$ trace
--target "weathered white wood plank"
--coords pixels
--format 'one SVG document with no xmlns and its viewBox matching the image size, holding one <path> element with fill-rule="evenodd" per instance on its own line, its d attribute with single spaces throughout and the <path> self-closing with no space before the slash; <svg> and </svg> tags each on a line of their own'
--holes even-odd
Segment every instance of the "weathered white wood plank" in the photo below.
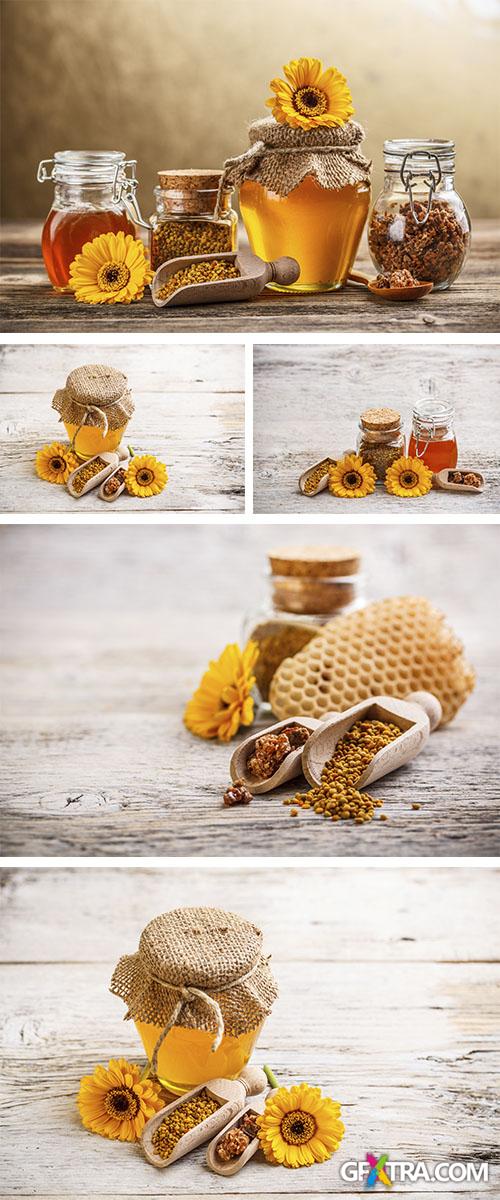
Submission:
<svg viewBox="0 0 500 1200">
<path fill-rule="evenodd" d="M 500 1174 L 494 1165 L 497 1130 L 493 1081 L 498 1062 L 498 934 L 495 930 L 499 872 L 474 868 L 342 868 L 228 871 L 171 870 L 166 869 L 18 870 L 7 873 L 5 892 L 1 1037 L 4 1144 L 4 1194 L 67 1196 L 92 1196 L 282 1196 L 300 1197 L 359 1194 L 363 1189 L 340 1180 L 339 1165 L 347 1159 L 363 1160 L 367 1149 L 430 1164 L 448 1158 L 489 1162 L 490 1180 L 477 1195 L 496 1195 Z M 327 1164 L 304 1173 L 273 1170 L 255 1159 L 226 1189 L 205 1168 L 200 1150 L 159 1177 L 134 1147 L 111 1143 L 82 1131 L 75 1105 L 78 1080 L 98 1062 L 118 1053 L 141 1062 L 140 1045 L 132 1023 L 122 1021 L 123 1004 L 107 990 L 116 957 L 136 947 L 139 930 L 151 916 L 173 904 L 200 902 L 232 906 L 262 924 L 281 992 L 261 1037 L 255 1061 L 269 1061 L 284 1084 L 302 1078 L 317 1082 L 341 1101 L 347 1132 L 340 1152 Z M 413 1194 L 474 1195 L 468 1187 L 417 1184 Z M 458 917 L 461 900 L 465 919 L 461 929 Z"/>
<path fill-rule="evenodd" d="M 396 345 L 373 346 L 364 344 L 347 346 L 256 346 L 254 352 L 254 512 L 306 512 L 313 520 L 317 514 L 329 514 L 334 519 L 340 516 L 367 513 L 393 515 L 409 512 L 419 514 L 500 512 L 500 352 L 498 346 L 482 345 L 448 346 Z M 297 483 L 302 472 L 327 455 L 338 458 L 345 450 L 355 448 L 360 414 L 367 407 L 391 406 L 402 413 L 407 437 L 411 428 L 412 409 L 415 401 L 432 395 L 455 405 L 460 465 L 475 467 L 486 476 L 487 486 L 482 494 L 464 496 L 433 490 L 426 497 L 405 501 L 389 495 L 381 485 L 367 499 L 351 502 L 335 498 L 326 491 L 313 498 L 301 495 Z"/>
<path fill-rule="evenodd" d="M 1 779 L 4 853 L 37 854 L 348 854 L 493 854 L 498 846 L 498 655 L 497 646 L 498 576 L 494 571 L 499 535 L 497 526 L 434 526 L 408 529 L 391 526 L 349 527 L 348 542 L 364 550 L 371 595 L 421 591 L 442 608 L 463 640 L 479 675 L 476 691 L 452 723 L 432 737 L 423 754 L 411 764 L 380 782 L 373 791 L 384 799 L 389 821 L 368 826 L 328 825 L 309 811 L 292 821 L 282 803 L 286 790 L 253 802 L 248 808 L 224 809 L 221 799 L 227 783 L 231 748 L 192 737 L 181 723 L 184 706 L 207 663 L 227 642 L 241 637 L 242 608 L 257 604 L 266 550 L 278 541 L 289 544 L 298 536 L 292 527 L 205 527 L 133 528 L 2 527 L 0 541 L 3 550 L 2 687 L 4 718 L 0 739 L 4 762 Z M 301 541 L 317 540 L 317 527 L 301 529 Z M 332 541 L 347 540 L 339 528 L 328 534 Z"/>
<path fill-rule="evenodd" d="M 112 520 L 110 513 L 197 511 L 243 512 L 244 506 L 244 348 L 240 346 L 194 347 L 176 346 L 154 346 L 103 347 L 99 346 L 4 346 L 0 353 L 0 512 L 95 513 Z M 105 505 L 93 491 L 76 502 L 64 488 L 45 483 L 37 477 L 34 464 L 36 452 L 44 443 L 68 437 L 51 405 L 54 390 L 63 385 L 69 371 L 83 362 L 105 361 L 127 373 L 136 407 L 125 437 L 137 453 L 151 452 L 167 464 L 169 475 L 168 487 L 159 495 L 146 501 L 123 495 L 115 506 Z"/>
<path fill-rule="evenodd" d="M 145 921 L 157 913 L 181 905 L 222 904 L 231 910 L 240 910 L 265 929 L 270 952 L 282 963 L 307 962 L 390 962 L 394 964 L 489 961 L 500 938 L 499 872 L 474 865 L 457 868 L 441 865 L 425 870 L 417 864 L 405 868 L 403 888 L 399 867 L 370 868 L 346 864 L 335 868 L 298 866 L 269 869 L 264 862 L 245 871 L 195 866 L 188 868 L 171 863 L 165 868 L 110 867 L 75 870 L 62 867 L 42 872 L 18 868 L 2 872 L 3 918 L 0 940 L 2 961 L 14 963 L 88 963 L 109 965 L 121 946 L 123 953 L 134 952 Z M 290 923 L 290 879 L 300 878 L 299 932 L 295 938 Z M 94 918 L 102 910 L 108 914 L 95 938 Z M 369 905 L 366 901 L 367 879 L 373 880 Z M 440 913 L 445 896 L 445 911 L 433 921 L 431 915 Z M 54 913 L 57 913 L 57 940 L 54 936 Z M 71 907 L 65 902 L 71 893 Z"/>
</svg>

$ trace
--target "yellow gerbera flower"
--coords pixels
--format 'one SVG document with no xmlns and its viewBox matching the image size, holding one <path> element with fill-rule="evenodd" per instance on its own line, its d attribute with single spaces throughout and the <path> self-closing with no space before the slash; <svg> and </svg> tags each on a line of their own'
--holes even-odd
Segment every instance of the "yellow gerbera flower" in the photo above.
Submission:
<svg viewBox="0 0 500 1200">
<path fill-rule="evenodd" d="M 425 495 L 431 490 L 433 477 L 432 472 L 420 458 L 401 456 L 386 470 L 385 481 L 385 487 L 390 494 L 402 497 L 416 497 Z"/>
<path fill-rule="evenodd" d="M 130 1064 L 124 1059 L 110 1060 L 107 1068 L 101 1065 L 96 1066 L 92 1075 L 82 1077 L 77 1101 L 82 1122 L 85 1128 L 102 1136 L 123 1141 L 135 1142 L 139 1139 L 148 1120 L 166 1104 L 159 1084 L 149 1078 L 141 1079 L 142 1071 L 138 1065 Z"/>
<path fill-rule="evenodd" d="M 359 455 L 351 454 L 338 461 L 329 471 L 329 492 L 337 497 L 346 498 L 363 498 L 374 492 L 376 481 L 375 472 L 371 464 L 365 463 Z"/>
<path fill-rule="evenodd" d="M 259 653 L 258 645 L 250 640 L 242 652 L 237 644 L 228 644 L 218 659 L 210 662 L 208 669 L 203 676 L 200 685 L 187 705 L 184 714 L 184 721 L 188 729 L 196 735 L 209 739 L 217 737 L 221 741 L 227 742 L 235 735 L 241 725 L 251 725 L 254 717 L 254 702 L 250 692 L 255 684 L 255 677 L 252 673 Z"/>
<path fill-rule="evenodd" d="M 322 1096 L 320 1088 L 301 1083 L 289 1089 L 280 1088 L 268 1097 L 264 1113 L 258 1118 L 260 1146 L 267 1160 L 292 1168 L 308 1166 L 328 1160 L 333 1152 L 337 1150 L 346 1129 L 340 1119 L 340 1104 Z"/>
<path fill-rule="evenodd" d="M 55 442 L 43 446 L 36 454 L 36 473 L 43 480 L 55 484 L 64 484 L 78 464 L 78 460 L 75 454 L 71 451 L 70 446 L 62 443 Z"/>
<path fill-rule="evenodd" d="M 308 129 L 318 126 L 341 126 L 353 115 L 352 97 L 345 77 L 334 67 L 323 70 L 322 62 L 314 58 L 303 57 L 284 66 L 286 81 L 279 78 L 274 79 L 269 83 L 274 95 L 266 101 L 266 105 L 271 108 L 277 122 L 304 129 Z"/>
<path fill-rule="evenodd" d="M 126 487 L 129 494 L 144 498 L 159 494 L 164 488 L 168 480 L 167 466 L 151 455 L 134 456 L 128 466 L 125 481 Z"/>
<path fill-rule="evenodd" d="M 104 233 L 85 244 L 70 266 L 69 287 L 74 291 L 77 301 L 94 304 L 111 303 L 129 303 L 134 300 L 143 298 L 145 285 L 151 281 L 153 275 L 143 243 L 120 230 L 118 233 Z"/>
</svg>

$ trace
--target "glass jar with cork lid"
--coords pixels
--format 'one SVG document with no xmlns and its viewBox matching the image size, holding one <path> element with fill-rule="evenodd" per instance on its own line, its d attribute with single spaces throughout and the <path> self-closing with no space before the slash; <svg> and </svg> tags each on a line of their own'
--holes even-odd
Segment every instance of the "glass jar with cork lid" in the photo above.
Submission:
<svg viewBox="0 0 500 1200">
<path fill-rule="evenodd" d="M 373 468 L 378 481 L 384 481 L 387 469 L 401 456 L 405 454 L 405 437 L 400 413 L 390 407 L 368 408 L 361 413 L 357 438 L 357 451 L 365 463 L 370 464 Z"/>
<path fill-rule="evenodd" d="M 154 189 L 156 211 L 151 218 L 151 266 L 156 271 L 164 262 L 180 257 L 230 252 L 236 250 L 238 217 L 231 205 L 232 191 L 231 187 L 220 187 L 222 172 L 214 170 L 193 170 L 158 172 L 159 185 Z"/>
<path fill-rule="evenodd" d="M 126 376 L 119 370 L 103 364 L 87 364 L 70 371 L 64 388 L 57 391 L 52 402 L 52 407 L 59 413 L 71 442 L 71 448 L 82 461 L 104 452 L 117 450 L 134 410 L 134 405 Z"/>
<path fill-rule="evenodd" d="M 308 642 L 320 632 L 323 625 L 334 617 L 361 606 L 364 602 L 359 553 L 352 548 L 328 546 L 294 546 L 280 548 L 269 552 L 270 573 L 267 578 L 267 595 L 259 609 L 245 617 L 243 635 L 244 640 L 252 639 L 259 647 L 259 655 L 254 670 L 259 695 L 263 701 L 268 701 L 271 679 L 283 660 L 298 653 Z"/>
<path fill-rule="evenodd" d="M 120 957 L 109 990 L 127 1003 L 127 1019 L 133 1019 L 147 1055 L 151 1073 L 156 1075 L 165 1089 L 179 1095 L 215 1077 L 236 1079 L 248 1062 L 262 1027 L 278 994 L 267 956 L 263 955 L 263 935 L 260 929 L 239 915 L 216 908 L 195 907 L 176 909 L 154 918 L 142 932 L 137 953 Z"/>
</svg>

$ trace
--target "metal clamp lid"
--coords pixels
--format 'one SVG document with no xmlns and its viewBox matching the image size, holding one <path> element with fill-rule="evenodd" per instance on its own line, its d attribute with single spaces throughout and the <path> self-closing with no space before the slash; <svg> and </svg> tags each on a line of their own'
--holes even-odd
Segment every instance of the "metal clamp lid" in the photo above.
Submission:
<svg viewBox="0 0 500 1200">
<path fill-rule="evenodd" d="M 442 169 L 437 155 L 424 150 L 408 152 L 404 157 L 400 172 L 400 177 L 409 197 L 410 207 L 413 219 L 418 226 L 424 226 L 429 218 L 435 191 L 442 179 Z M 437 176 L 429 164 L 428 175 L 424 176 L 423 183 L 429 189 L 426 208 L 423 217 L 419 217 L 416 210 L 413 194 L 412 180 L 418 173 L 419 177 L 422 172 L 413 172 L 410 168 L 406 169 L 407 162 L 415 157 L 432 160 L 436 163 Z"/>
</svg>

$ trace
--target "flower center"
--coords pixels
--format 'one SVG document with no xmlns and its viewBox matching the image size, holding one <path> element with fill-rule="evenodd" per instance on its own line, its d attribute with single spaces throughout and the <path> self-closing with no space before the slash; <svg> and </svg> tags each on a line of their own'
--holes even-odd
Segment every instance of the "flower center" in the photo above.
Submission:
<svg viewBox="0 0 500 1200">
<path fill-rule="evenodd" d="M 65 465 L 64 461 L 58 457 L 53 457 L 50 461 L 50 465 L 52 470 L 57 471 L 64 469 Z"/>
<path fill-rule="evenodd" d="M 413 471 L 409 470 L 402 473 L 400 480 L 401 486 L 409 489 L 417 485 L 419 481 L 417 474 Z"/>
<path fill-rule="evenodd" d="M 154 480 L 154 473 L 151 469 L 143 467 L 137 473 L 137 482 L 142 486 L 149 486 Z"/>
<path fill-rule="evenodd" d="M 349 488 L 354 489 L 362 485 L 363 481 L 362 476 L 357 472 L 352 470 L 346 473 L 343 478 L 343 485 Z"/>
<path fill-rule="evenodd" d="M 110 1117 L 121 1119 L 133 1119 L 137 1115 L 140 1105 L 138 1097 L 130 1088 L 124 1086 L 111 1089 L 107 1093 L 104 1099 L 104 1106 L 107 1113 Z"/>
<path fill-rule="evenodd" d="M 298 113 L 307 116 L 318 116 L 324 114 L 328 108 L 328 102 L 326 94 L 322 90 L 309 86 L 297 89 L 293 95 L 292 102 L 295 109 Z"/>
<path fill-rule="evenodd" d="M 101 291 L 117 291 L 125 287 L 130 278 L 130 272 L 127 266 L 123 263 L 109 262 L 100 268 L 97 275 L 97 283 Z"/>
<path fill-rule="evenodd" d="M 313 1116 L 300 1110 L 296 1110 L 288 1113 L 284 1116 L 281 1122 L 280 1129 L 284 1141 L 291 1145 L 302 1145 L 308 1142 L 314 1136 L 317 1126 Z"/>
</svg>

